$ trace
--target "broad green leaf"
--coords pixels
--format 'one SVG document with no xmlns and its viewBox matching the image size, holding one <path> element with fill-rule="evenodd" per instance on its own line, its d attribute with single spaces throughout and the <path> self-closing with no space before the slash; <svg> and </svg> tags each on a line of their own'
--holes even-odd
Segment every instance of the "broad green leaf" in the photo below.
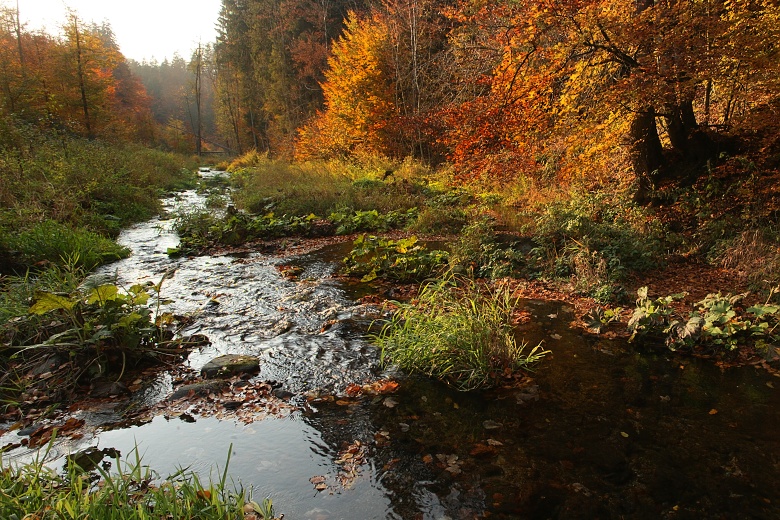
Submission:
<svg viewBox="0 0 780 520">
<path fill-rule="evenodd" d="M 746 312 L 753 314 L 756 316 L 761 316 L 769 314 L 776 314 L 780 310 L 780 306 L 774 305 L 756 305 L 747 309 Z"/>
<path fill-rule="evenodd" d="M 143 319 L 143 316 L 138 313 L 134 312 L 129 314 L 122 317 L 118 322 L 119 326 L 127 328 L 134 324 Z"/>
<path fill-rule="evenodd" d="M 51 311 L 63 309 L 68 311 L 73 309 L 77 302 L 78 301 L 48 292 L 39 292 L 37 301 L 29 308 L 29 313 L 41 315 Z"/>
<path fill-rule="evenodd" d="M 107 285 L 102 285 L 93 289 L 87 299 L 87 304 L 93 304 L 99 302 L 107 302 L 116 299 L 118 292 L 118 286 L 111 284 L 105 284 Z"/>
</svg>

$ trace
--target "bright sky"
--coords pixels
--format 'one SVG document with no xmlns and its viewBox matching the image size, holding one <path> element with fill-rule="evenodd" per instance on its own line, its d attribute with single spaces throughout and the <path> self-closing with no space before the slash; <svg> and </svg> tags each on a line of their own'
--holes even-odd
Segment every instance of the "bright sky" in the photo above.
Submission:
<svg viewBox="0 0 780 520">
<path fill-rule="evenodd" d="M 66 8 L 74 9 L 85 22 L 110 23 L 124 57 L 138 61 L 156 59 L 160 62 L 177 52 L 187 60 L 199 43 L 210 43 L 216 39 L 216 25 L 222 0 L 18 0 L 22 24 L 27 20 L 29 30 L 45 28 L 50 34 L 60 34 L 60 26 L 66 21 Z M 0 0 L 1 4 L 15 9 L 17 0 Z"/>
</svg>

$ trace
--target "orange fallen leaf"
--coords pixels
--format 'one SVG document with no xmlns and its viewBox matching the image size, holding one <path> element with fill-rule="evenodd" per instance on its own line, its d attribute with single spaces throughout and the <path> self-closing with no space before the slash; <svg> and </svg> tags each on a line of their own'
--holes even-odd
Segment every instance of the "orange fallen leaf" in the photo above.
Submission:
<svg viewBox="0 0 780 520">
<path fill-rule="evenodd" d="M 207 501 L 211 499 L 211 492 L 208 490 L 201 490 L 197 491 L 196 496 L 200 499 L 207 500 Z"/>
<path fill-rule="evenodd" d="M 496 450 L 493 446 L 482 444 L 477 444 L 470 450 L 469 454 L 474 457 L 481 457 L 493 455 L 495 454 Z"/>
<path fill-rule="evenodd" d="M 351 384 L 347 386 L 345 390 L 345 394 L 350 397 L 356 397 L 362 394 L 363 390 L 361 386 L 356 384 Z"/>
</svg>

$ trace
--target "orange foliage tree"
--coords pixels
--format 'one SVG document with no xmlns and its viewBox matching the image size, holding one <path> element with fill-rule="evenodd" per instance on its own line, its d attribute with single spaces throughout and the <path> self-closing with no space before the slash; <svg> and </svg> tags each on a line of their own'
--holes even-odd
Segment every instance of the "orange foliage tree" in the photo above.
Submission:
<svg viewBox="0 0 780 520">
<path fill-rule="evenodd" d="M 65 37 L 58 39 L 41 32 L 31 33 L 19 24 L 16 10 L 4 9 L 0 11 L 0 117 L 14 117 L 92 138 L 96 137 L 149 141 L 152 137 L 150 103 L 144 87 L 130 71 L 114 40 L 110 27 L 106 25 L 85 24 L 72 12 L 64 28 Z"/>
<path fill-rule="evenodd" d="M 392 85 L 392 76 L 389 70 L 389 39 L 387 23 L 378 12 L 367 18 L 359 18 L 352 12 L 348 18 L 343 36 L 333 46 L 322 88 L 326 107 L 300 130 L 296 153 L 298 158 L 346 156 L 358 152 L 383 155 L 389 152 L 393 145 L 391 122 L 396 118 L 397 113 Z"/>
<path fill-rule="evenodd" d="M 746 110 L 775 90 L 776 52 L 778 7 L 771 1 L 733 2 L 726 0 L 638 0 L 631 2 L 616 0 L 544 0 L 536 2 L 465 2 L 449 14 L 460 26 L 450 35 L 456 58 L 464 64 L 459 80 L 466 95 L 441 110 L 448 124 L 441 138 L 461 172 L 499 176 L 555 174 L 559 179 L 586 171 L 612 176 L 629 171 L 637 178 L 640 197 L 666 175 L 670 161 L 684 161 L 695 166 L 713 155 L 713 130 L 734 121 L 736 107 Z"/>
</svg>

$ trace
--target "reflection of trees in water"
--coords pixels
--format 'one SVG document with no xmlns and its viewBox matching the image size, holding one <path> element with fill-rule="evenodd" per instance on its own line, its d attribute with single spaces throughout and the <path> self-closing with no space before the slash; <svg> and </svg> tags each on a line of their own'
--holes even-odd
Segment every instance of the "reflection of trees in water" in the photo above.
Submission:
<svg viewBox="0 0 780 520">
<path fill-rule="evenodd" d="M 447 417 L 442 413 L 449 391 L 433 382 L 406 382 L 400 392 L 389 397 L 399 403 L 392 408 L 382 404 L 388 396 L 364 397 L 353 405 L 343 406 L 332 403 L 319 403 L 317 411 L 305 414 L 304 421 L 320 432 L 322 440 L 334 461 L 338 458 L 338 453 L 357 440 L 368 447 L 366 463 L 361 469 L 363 479 L 371 479 L 383 488 L 390 501 L 389 518 L 437 518 L 445 515 L 452 518 L 471 518 L 484 512 L 485 495 L 480 486 L 480 478 L 461 472 L 458 476 L 426 458 L 427 455 L 460 453 L 466 446 L 463 442 L 465 431 L 457 431 L 458 424 L 455 417 Z M 472 430 L 472 426 L 464 425 L 464 430 Z M 387 432 L 388 440 L 379 432 Z M 465 450 L 459 460 L 469 451 Z"/>
<path fill-rule="evenodd" d="M 779 419 L 769 398 L 752 395 L 765 383 L 742 370 L 723 372 L 707 363 L 686 359 L 684 369 L 664 358 L 618 352 L 610 355 L 582 343 L 558 346 L 556 359 L 532 375 L 540 387 L 539 401 L 525 401 L 517 390 L 461 394 L 424 379 L 408 379 L 391 398 L 398 403 L 392 409 L 382 404 L 387 397 L 365 397 L 354 405 L 321 404 L 318 411 L 307 415 L 305 421 L 319 431 L 334 461 L 345 446 L 358 440 L 370 448 L 362 475 L 381 485 L 390 500 L 388 518 L 475 518 L 490 513 L 491 518 L 561 518 L 660 517 L 677 508 L 698 517 L 735 516 L 777 517 L 778 507 L 773 485 L 780 476 L 780 444 L 774 441 Z M 374 437 L 377 432 L 388 432 L 389 441 L 384 445 Z M 489 446 L 496 442 L 494 448 L 475 452 L 476 445 Z"/>
</svg>

